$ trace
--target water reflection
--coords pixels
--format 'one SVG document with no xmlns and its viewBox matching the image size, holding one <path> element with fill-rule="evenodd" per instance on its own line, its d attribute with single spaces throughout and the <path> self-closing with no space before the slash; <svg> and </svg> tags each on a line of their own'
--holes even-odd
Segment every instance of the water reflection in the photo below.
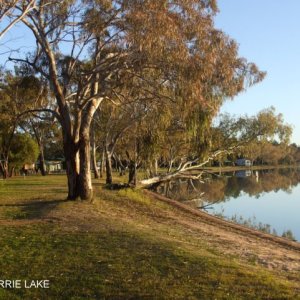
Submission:
<svg viewBox="0 0 300 300">
<path fill-rule="evenodd" d="M 283 191 L 287 193 L 291 193 L 293 188 L 299 184 L 300 180 L 300 174 L 299 169 L 286 169 L 260 170 L 258 171 L 244 170 L 233 172 L 229 172 L 222 174 L 206 174 L 204 181 L 187 179 L 183 180 L 176 180 L 164 183 L 157 188 L 156 192 L 164 195 L 170 198 L 182 201 L 194 202 L 196 206 L 202 206 L 203 204 L 208 202 L 215 203 L 216 201 L 223 202 L 231 198 L 238 198 L 244 193 L 257 198 L 261 197 L 263 194 L 273 191 Z"/>
<path fill-rule="evenodd" d="M 255 171 L 247 170 L 217 174 L 207 173 L 202 182 L 198 180 L 178 180 L 165 183 L 157 188 L 157 192 L 163 194 L 168 197 L 187 203 L 195 207 L 207 209 L 208 212 L 216 214 L 221 212 L 227 217 L 240 216 L 245 219 L 254 217 L 260 222 L 271 225 L 280 234 L 286 230 L 291 229 L 298 241 L 300 238 L 300 223 L 298 215 L 300 208 L 300 177 L 300 170 L 295 168 L 281 168 L 283 169 L 263 170 Z"/>
</svg>

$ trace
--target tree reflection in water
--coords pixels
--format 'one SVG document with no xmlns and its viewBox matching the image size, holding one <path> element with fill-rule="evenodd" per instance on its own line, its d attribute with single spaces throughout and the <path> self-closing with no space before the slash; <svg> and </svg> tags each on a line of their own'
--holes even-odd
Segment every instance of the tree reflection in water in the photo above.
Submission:
<svg viewBox="0 0 300 300">
<path fill-rule="evenodd" d="M 297 186 L 300 181 L 300 174 L 299 169 L 293 168 L 280 168 L 282 169 L 263 170 L 255 171 L 245 170 L 241 171 L 224 173 L 220 175 L 212 174 L 207 174 L 204 179 L 204 183 L 198 180 L 182 179 L 167 182 L 157 187 L 156 192 L 157 192 L 173 199 L 185 202 L 195 207 L 201 207 L 206 204 L 226 201 L 231 198 L 238 198 L 244 193 L 248 194 L 249 196 L 259 198 L 263 193 L 267 193 L 273 191 L 284 191 L 287 193 L 291 193 L 293 187 Z"/>
</svg>

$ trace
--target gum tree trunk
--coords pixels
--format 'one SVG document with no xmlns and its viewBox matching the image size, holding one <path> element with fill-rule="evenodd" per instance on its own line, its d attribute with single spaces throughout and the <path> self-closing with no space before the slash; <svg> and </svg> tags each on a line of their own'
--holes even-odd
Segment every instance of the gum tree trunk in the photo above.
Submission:
<svg viewBox="0 0 300 300">
<path fill-rule="evenodd" d="M 44 23 L 43 6 L 38 3 L 37 14 L 31 16 L 31 21 L 27 20 L 23 20 L 25 25 L 32 31 L 40 47 L 41 53 L 45 55 L 45 60 L 49 70 L 47 77 L 56 99 L 57 108 L 54 110 L 48 110 L 60 121 L 63 138 L 63 143 L 66 162 L 66 166 L 68 185 L 68 199 L 75 199 L 79 197 L 84 200 L 92 198 L 92 191 L 90 165 L 90 128 L 92 119 L 96 110 L 104 98 L 98 94 L 99 73 L 95 71 L 95 77 L 84 87 L 80 86 L 76 92 L 77 96 L 74 107 L 70 108 L 67 92 L 66 85 L 62 83 L 59 72 L 57 61 L 56 49 L 54 49 L 49 34 L 46 30 Z M 100 59 L 100 48 L 101 42 L 99 38 L 96 38 L 97 42 L 95 53 L 94 66 L 97 66 Z"/>
<path fill-rule="evenodd" d="M 106 184 L 112 184 L 112 155 L 111 153 L 107 148 L 106 146 L 105 153 L 106 170 Z"/>
<path fill-rule="evenodd" d="M 0 163 L 0 175 L 1 173 L 3 177 L 3 166 L 1 160 Z"/>
<path fill-rule="evenodd" d="M 95 179 L 99 179 L 100 177 L 100 176 L 97 164 L 96 155 L 96 149 L 95 144 L 93 144 L 92 155 L 92 160 L 94 173 L 94 177 Z"/>
<path fill-rule="evenodd" d="M 9 176 L 10 178 L 14 176 L 15 174 L 15 167 L 13 166 L 10 171 Z"/>
<path fill-rule="evenodd" d="M 134 161 L 130 161 L 129 166 L 129 172 L 128 183 L 129 185 L 136 186 L 137 180 L 136 172 L 137 174 L 136 162 Z"/>
<path fill-rule="evenodd" d="M 39 155 L 39 169 L 41 172 L 42 176 L 46 176 L 46 171 L 44 155 L 44 135 L 43 131 L 39 130 L 35 124 L 33 123 L 35 122 L 30 121 L 31 126 L 33 130 L 37 143 L 39 147 L 40 154 Z"/>
<path fill-rule="evenodd" d="M 155 170 L 154 168 L 155 172 L 155 176 L 157 176 L 158 172 L 158 159 L 155 159 L 154 164 L 154 166 Z"/>
<path fill-rule="evenodd" d="M 137 181 L 137 165 L 138 149 L 137 140 L 135 137 L 134 146 L 134 154 L 132 159 L 130 159 L 130 156 L 128 152 L 127 151 L 127 155 L 129 159 L 129 171 L 128 184 L 133 186 L 136 187 Z"/>
<path fill-rule="evenodd" d="M 40 169 L 42 176 L 46 176 L 45 162 L 44 155 L 44 151 L 43 146 L 40 146 L 39 164 Z"/>
<path fill-rule="evenodd" d="M 103 149 L 102 154 L 100 169 L 100 178 L 104 177 L 103 176 L 105 164 L 105 149 Z"/>
<path fill-rule="evenodd" d="M 7 179 L 9 175 L 9 170 L 8 159 L 6 158 L 2 163 L 2 168 L 1 166 L 3 177 L 3 179 Z"/>
<path fill-rule="evenodd" d="M 94 173 L 94 177 L 95 179 L 99 179 L 100 177 L 98 168 L 97 164 L 96 153 L 96 149 L 95 134 L 95 130 L 93 125 L 92 129 L 93 133 L 92 131 L 92 161 Z"/>
<path fill-rule="evenodd" d="M 78 152 L 76 148 L 76 146 L 73 141 L 69 141 L 69 143 L 64 142 L 64 151 L 66 162 L 66 169 L 68 185 L 68 199 L 70 200 L 74 200 L 78 198 L 79 196 L 79 190 L 78 186 L 79 176 L 79 167 Z"/>
<path fill-rule="evenodd" d="M 79 137 L 79 158 L 80 162 L 79 179 L 79 195 L 82 200 L 91 200 L 93 197 L 93 193 L 91 175 L 91 170 L 90 165 L 91 167 L 90 138 L 90 133 L 91 123 L 95 112 L 98 108 L 103 99 L 104 98 L 99 98 L 89 102 L 86 108 L 82 113 Z"/>
<path fill-rule="evenodd" d="M 80 177 L 79 185 L 80 183 L 79 190 L 79 194 L 81 199 L 84 200 L 91 200 L 93 196 L 93 191 L 92 187 L 90 163 L 90 142 L 88 132 L 89 134 L 88 129 L 86 129 L 83 134 L 80 140 L 79 145 L 80 168 L 80 170 L 79 179 Z"/>
<path fill-rule="evenodd" d="M 174 160 L 172 159 L 171 158 L 169 162 L 168 173 L 172 172 L 171 171 L 173 166 Z"/>
</svg>

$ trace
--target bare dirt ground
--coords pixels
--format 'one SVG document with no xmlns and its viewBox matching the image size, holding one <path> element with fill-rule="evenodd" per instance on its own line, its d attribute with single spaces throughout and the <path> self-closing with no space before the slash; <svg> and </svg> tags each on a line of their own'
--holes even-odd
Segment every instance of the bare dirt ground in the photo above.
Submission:
<svg viewBox="0 0 300 300">
<path fill-rule="evenodd" d="M 141 229 L 146 227 L 152 230 L 163 230 L 159 224 L 169 228 L 179 226 L 182 231 L 192 240 L 203 240 L 211 246 L 225 255 L 231 255 L 247 261 L 260 264 L 269 269 L 276 271 L 284 271 L 291 272 L 298 276 L 300 282 L 300 243 L 295 242 L 241 226 L 210 215 L 173 200 L 164 197 L 145 190 L 145 194 L 156 201 L 160 201 L 172 207 L 172 209 L 155 208 L 150 211 L 138 211 L 137 207 L 129 202 L 116 206 L 111 207 L 104 203 L 99 202 L 98 205 L 80 204 L 72 205 L 72 209 L 56 209 L 44 216 L 44 220 L 48 221 L 61 223 L 62 227 L 68 230 L 80 231 L 85 230 L 90 231 L 97 230 L 101 227 L 108 224 L 107 219 L 115 225 L 119 223 L 124 224 L 131 222 L 135 224 L 139 223 Z M 145 216 L 138 223 L 137 220 L 141 215 Z"/>
<path fill-rule="evenodd" d="M 190 215 L 189 218 L 176 217 L 178 223 L 188 227 L 193 231 L 201 233 L 209 243 L 217 247 L 223 254 L 235 255 L 243 259 L 250 260 L 254 260 L 269 269 L 277 269 L 287 271 L 292 271 L 299 272 L 299 281 L 300 279 L 300 243 L 295 242 L 282 238 L 260 232 L 210 215 L 206 213 L 192 208 L 186 205 L 148 191 L 146 193 L 181 210 Z"/>
</svg>

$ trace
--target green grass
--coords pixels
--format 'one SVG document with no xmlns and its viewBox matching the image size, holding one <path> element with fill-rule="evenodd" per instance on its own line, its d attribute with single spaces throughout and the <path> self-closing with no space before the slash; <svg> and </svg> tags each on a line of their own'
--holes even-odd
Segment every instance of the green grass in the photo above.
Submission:
<svg viewBox="0 0 300 300">
<path fill-rule="evenodd" d="M 174 208 L 146 197 L 142 192 L 132 190 L 110 191 L 102 188 L 102 183 L 96 183 L 96 198 L 93 204 L 87 203 L 65 201 L 65 178 L 61 176 L 50 176 L 45 178 L 37 177 L 10 180 L 0 186 L 0 199 L 3 206 L 0 205 L 0 220 L 5 223 L 0 227 L 0 279 L 50 279 L 50 289 L 0 289 L 0 299 L 298 299 L 299 285 L 258 266 L 240 261 L 232 256 L 225 257 L 216 249 L 212 249 L 197 232 L 190 233 L 189 229 L 177 224 L 171 216 L 176 212 Z M 23 221 L 44 221 L 27 224 Z"/>
<path fill-rule="evenodd" d="M 130 188 L 126 189 L 121 189 L 117 194 L 120 198 L 124 199 L 125 198 L 130 201 L 134 201 L 142 203 L 148 205 L 152 204 L 151 203 L 150 199 L 144 195 L 141 191 L 137 190 L 134 190 Z"/>
</svg>

